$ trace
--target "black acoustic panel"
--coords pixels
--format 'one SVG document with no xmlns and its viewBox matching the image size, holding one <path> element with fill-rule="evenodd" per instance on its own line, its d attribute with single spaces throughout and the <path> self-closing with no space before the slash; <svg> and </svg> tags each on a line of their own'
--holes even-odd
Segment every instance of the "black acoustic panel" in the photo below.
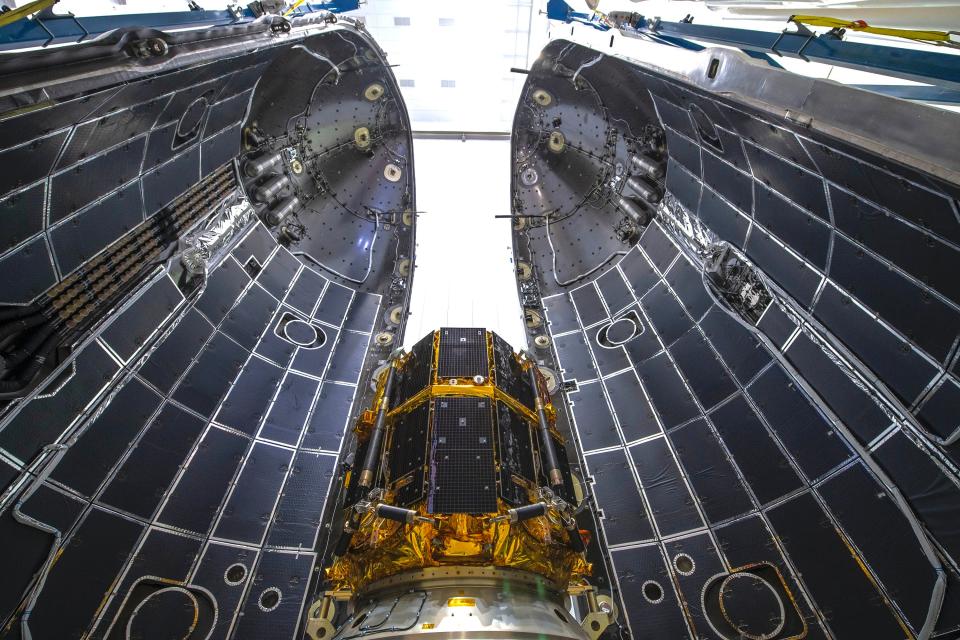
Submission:
<svg viewBox="0 0 960 640">
<path fill-rule="evenodd" d="M 356 384 L 359 379 L 370 338 L 369 334 L 360 334 L 342 331 L 335 347 L 330 361 L 327 379 L 342 382 Z"/>
<path fill-rule="evenodd" d="M 267 545 L 274 546 L 295 547 L 307 550 L 313 549 L 324 509 L 327 490 L 334 475 L 337 459 L 333 456 L 303 451 L 299 451 L 296 455 L 277 507 L 267 541 Z"/>
<path fill-rule="evenodd" d="M 681 106 L 674 103 L 670 98 L 654 94 L 653 99 L 660 119 L 663 124 L 681 133 L 688 138 L 693 139 L 697 137 L 688 111 Z"/>
<path fill-rule="evenodd" d="M 650 320 L 657 334 L 665 345 L 669 346 L 687 332 L 693 326 L 693 322 L 666 285 L 662 283 L 655 287 L 642 298 L 640 302 L 646 316 Z"/>
<path fill-rule="evenodd" d="M 200 175 L 200 153 L 199 144 L 183 151 L 170 162 L 143 175 L 142 182 L 144 209 L 148 217 L 154 214 L 198 182 Z"/>
<path fill-rule="evenodd" d="M 90 615 L 110 593 L 113 582 L 142 533 L 143 525 L 94 507 L 70 539 L 51 570 L 30 620 L 31 634 L 37 638 L 80 638 L 91 622 Z"/>
<path fill-rule="evenodd" d="M 773 341 L 774 345 L 780 348 L 784 345 L 797 328 L 797 324 L 776 304 L 770 304 L 764 312 L 757 324 L 759 330 Z"/>
<path fill-rule="evenodd" d="M 287 290 L 292 284 L 297 273 L 302 266 L 300 262 L 284 248 L 280 247 L 269 261 L 265 264 L 257 277 L 258 283 L 278 300 L 282 300 Z"/>
<path fill-rule="evenodd" d="M 765 417 L 768 423 L 808 479 L 815 480 L 850 457 L 851 453 L 842 437 L 833 427 L 807 400 L 800 392 L 796 385 L 779 366 L 771 366 L 748 389 L 749 394 Z"/>
<path fill-rule="evenodd" d="M 202 555 L 198 566 L 192 578 L 191 583 L 209 590 L 216 600 L 218 608 L 217 621 L 209 640 L 227 640 L 230 630 L 233 625 L 244 593 L 255 577 L 255 569 L 259 553 L 257 549 L 220 544 L 211 542 L 207 546 Z M 238 580 L 227 580 L 228 571 L 234 569 L 233 574 Z"/>
<path fill-rule="evenodd" d="M 606 346 L 600 342 L 600 332 L 614 325 L 604 324 L 583 330 L 588 339 L 595 366 L 601 376 L 610 375 L 629 368 L 631 363 L 623 346 Z M 626 324 L 629 330 L 633 331 L 630 321 L 626 321 L 619 326 Z M 607 333 L 608 341 L 613 331 Z"/>
<path fill-rule="evenodd" d="M 855 464 L 821 485 L 819 491 L 830 510 L 853 541 L 881 583 L 895 586 L 888 591 L 914 629 L 921 629 L 927 615 L 936 574 L 928 559 L 916 543 L 917 535 L 893 500 L 871 474 L 860 464 Z"/>
<path fill-rule="evenodd" d="M 533 483 L 535 479 L 535 473 L 533 453 L 533 437 L 530 423 L 499 400 L 497 406 L 497 437 L 500 469 L 499 473 L 500 487 L 500 498 L 513 505 L 525 504 L 529 501 L 526 489 L 512 480 L 514 475 Z"/>
<path fill-rule="evenodd" d="M 947 587 L 941 611 L 936 623 L 933 637 L 943 640 L 954 640 L 960 636 L 960 578 L 955 573 L 947 572 Z"/>
<path fill-rule="evenodd" d="M 919 285 L 912 282 L 854 244 L 841 237 L 837 237 L 834 242 L 831 275 L 834 281 L 870 308 L 877 312 L 903 335 L 907 337 L 936 359 L 942 361 L 948 354 L 957 336 L 957 328 L 960 324 L 960 313 L 946 303 L 931 295 Z M 946 259 L 943 264 L 943 269 L 952 269 L 950 260 Z M 929 249 L 929 242 L 919 251 L 924 252 Z"/>
<path fill-rule="evenodd" d="M 208 138 L 201 143 L 201 173 L 206 176 L 216 169 L 230 162 L 239 155 L 242 132 L 239 126 L 226 129 Z"/>
<path fill-rule="evenodd" d="M 574 308 L 567 294 L 557 294 L 557 295 L 546 297 L 542 299 L 549 324 L 551 333 L 555 335 L 577 329 L 579 325 Z"/>
<path fill-rule="evenodd" d="M 836 288 L 827 286 L 823 291 L 814 311 L 816 316 L 895 392 L 906 405 L 911 405 L 922 391 L 937 374 L 937 367 L 911 348 L 908 342 L 897 336 L 878 323 L 865 311 L 854 305 Z"/>
<path fill-rule="evenodd" d="M 592 282 L 579 288 L 572 290 L 570 294 L 579 317 L 579 321 L 582 326 L 587 327 L 591 326 L 608 319 L 608 315 L 605 307 L 596 288 Z"/>
<path fill-rule="evenodd" d="M 299 348 L 296 353 L 291 364 L 292 369 L 317 377 L 324 377 L 327 373 L 327 367 L 331 354 L 336 349 L 340 349 L 342 342 L 348 350 L 356 348 L 354 336 L 359 335 L 347 333 L 325 325 L 313 324 L 318 336 L 322 333 L 323 343 L 315 348 Z M 276 336 L 275 331 L 271 328 L 272 338 Z M 333 369 L 331 369 L 327 377 L 332 377 Z M 345 380 L 351 382 L 357 382 L 355 380 Z"/>
<path fill-rule="evenodd" d="M 125 310 L 115 320 L 102 334 L 103 338 L 116 354 L 126 361 L 141 347 L 146 344 L 147 339 L 156 328 L 161 320 L 170 315 L 183 298 L 179 290 L 169 277 L 161 277 L 146 290 Z"/>
<path fill-rule="evenodd" d="M 592 455 L 585 458 L 587 466 L 593 478 L 593 492 L 598 506 L 602 512 L 601 522 L 609 545 L 653 539 L 653 532 L 649 517 L 644 507 L 640 493 L 623 449 L 617 449 Z"/>
<path fill-rule="evenodd" d="M 689 177 L 691 186 L 695 188 L 694 198 L 699 196 L 700 188 L 699 181 L 696 177 L 701 175 L 701 155 L 699 147 L 688 139 L 678 134 L 671 129 L 666 129 L 666 141 L 669 148 L 669 159 L 674 167 L 681 165 L 687 170 L 683 172 L 668 167 L 668 188 L 675 184 L 674 180 L 680 174 Z M 680 201 L 685 203 L 683 197 L 677 197 Z M 670 190 L 679 196 L 678 191 Z M 696 209 L 695 201 L 691 208 Z"/>
<path fill-rule="evenodd" d="M 442 397 L 436 399 L 434 405 L 430 458 L 431 474 L 427 509 L 431 513 L 492 513 L 497 511 L 497 492 L 494 459 L 494 438 L 492 409 L 489 398 Z"/>
<path fill-rule="evenodd" d="M 680 259 L 675 262 L 665 276 L 667 282 L 673 290 L 691 317 L 699 320 L 713 304 L 704 284 L 703 273 L 698 269 L 691 265 L 687 259 Z"/>
<path fill-rule="evenodd" d="M 91 496 L 105 479 L 129 446 L 135 439 L 163 400 L 138 380 L 134 379 L 125 384 L 95 421 L 88 426 L 78 441 L 71 446 L 51 474 L 54 479 L 84 496 Z"/>
<path fill-rule="evenodd" d="M 271 319 L 267 329 L 261 337 L 253 352 L 285 368 L 289 366 L 293 357 L 297 350 L 297 345 L 282 336 L 282 325 L 292 317 L 298 318 L 291 307 L 281 305 Z M 335 331 L 329 332 L 323 327 L 324 334 L 328 343 L 336 335 Z M 321 364 L 313 366 L 321 370 L 325 366 L 326 360 Z M 327 345 L 328 353 L 331 345 Z"/>
<path fill-rule="evenodd" d="M 314 313 L 314 318 L 321 321 L 338 327 L 342 326 L 353 296 L 352 290 L 348 288 L 332 282 L 325 291 Z"/>
<path fill-rule="evenodd" d="M 0 517 L 0 538 L 10 547 L 11 555 L 4 560 L 4 578 L 0 582 L 0 617 L 6 619 L 16 610 L 32 581 L 35 574 L 43 565 L 49 555 L 52 539 L 51 534 L 15 521 L 10 509 L 6 509 Z M 22 508 L 22 512 L 61 531 L 67 531 L 79 516 L 84 504 L 44 485 L 40 487 Z"/>
<path fill-rule="evenodd" d="M 219 423 L 230 427 L 252 436 L 257 433 L 261 421 L 265 415 L 277 387 L 283 378 L 283 370 L 259 358 L 252 357 L 248 361 L 220 407 L 215 419 Z"/>
<path fill-rule="evenodd" d="M 200 353 L 197 360 L 184 377 L 174 394 L 174 399 L 202 415 L 211 416 L 249 355 L 246 351 L 223 334 L 217 332 Z"/>
<path fill-rule="evenodd" d="M 196 302 L 195 307 L 204 314 L 212 324 L 219 325 L 239 298 L 243 290 L 249 282 L 249 278 L 240 265 L 228 259 L 223 261 L 215 271 L 208 276 L 207 287 L 200 299 Z"/>
<path fill-rule="evenodd" d="M 831 184 L 830 193 L 836 226 L 854 240 L 889 260 L 908 273 L 937 290 L 953 301 L 960 303 L 960 283 L 950 275 L 960 259 L 956 250 L 944 242 L 931 236 L 923 230 L 907 224 L 897 216 L 889 215 L 867 202 Z M 858 284 L 865 289 L 872 289 L 877 285 L 867 280 Z M 833 272 L 835 279 L 850 277 L 845 273 Z M 835 252 L 842 248 L 839 242 L 835 247 Z M 834 260 L 840 259 L 840 253 L 835 253 Z M 883 304 L 879 299 L 876 304 Z M 842 238 L 838 233 L 837 240 Z"/>
<path fill-rule="evenodd" d="M 700 415 L 699 410 L 685 387 L 682 379 L 665 352 L 661 353 L 637 365 L 635 370 L 643 384 L 653 406 L 667 430 Z"/>
<path fill-rule="evenodd" d="M 706 617 L 703 606 L 704 598 L 704 589 L 712 577 L 725 572 L 726 567 L 710 535 L 704 534 L 682 538 L 664 544 L 664 549 L 669 569 L 678 586 L 679 595 L 683 602 L 683 606 L 692 620 L 692 624 L 699 637 L 712 637 L 711 626 Z M 692 564 L 692 571 L 686 571 L 686 556 Z"/>
<path fill-rule="evenodd" d="M 66 274 L 70 273 L 143 221 L 142 211 L 140 205 L 140 191 L 138 183 L 131 183 L 104 200 L 86 209 L 60 225 L 50 232 L 50 237 L 61 273 Z"/>
<path fill-rule="evenodd" d="M 412 471 L 423 467 L 427 460 L 430 402 L 424 402 L 416 407 L 411 411 L 396 418 L 393 426 L 389 449 L 389 459 L 390 479 L 394 482 L 402 478 Z"/>
<path fill-rule="evenodd" d="M 169 160 L 177 153 L 176 142 L 176 133 L 180 123 L 172 122 L 156 129 L 150 131 L 146 154 L 143 158 L 143 171 L 147 171 Z"/>
<path fill-rule="evenodd" d="M 485 378 L 489 376 L 489 361 L 488 357 L 486 333 L 484 329 L 462 328 L 441 328 L 440 333 L 438 364 L 438 377 L 442 379 L 458 377 L 473 377 L 479 375 Z"/>
<path fill-rule="evenodd" d="M 44 237 L 38 236 L 0 259 L 0 278 L 5 284 L 0 299 L 2 303 L 21 304 L 28 303 L 57 282 L 50 253 Z"/>
<path fill-rule="evenodd" d="M 213 101 L 221 89 L 226 79 L 227 75 L 223 75 L 216 79 L 199 83 L 195 80 L 188 85 L 179 87 L 157 119 L 157 125 L 163 125 L 169 122 L 180 120 L 190 107 L 196 103 L 206 107 L 204 103 L 208 104 Z"/>
<path fill-rule="evenodd" d="M 667 441 L 663 438 L 656 438 L 629 448 L 642 487 L 646 495 L 653 518 L 660 536 L 666 536 L 702 527 L 703 523 L 696 509 L 694 500 L 687 489 Z"/>
<path fill-rule="evenodd" d="M 133 555 L 126 573 L 113 590 L 116 594 L 105 610 L 95 633 L 110 638 L 123 637 L 133 609 L 145 601 L 145 595 L 159 589 L 152 589 L 146 593 L 137 588 L 139 584 L 159 585 L 161 580 L 185 582 L 194 561 L 198 556 L 203 543 L 200 539 L 158 529 L 150 529 L 146 534 L 140 546 Z M 166 631 L 165 624 L 176 623 L 179 616 L 184 623 L 183 628 L 188 628 L 193 621 L 193 606 L 171 611 L 170 621 L 161 620 L 153 626 L 153 633 L 161 634 Z M 147 610 L 156 604 L 155 597 L 146 601 Z M 159 607 L 156 611 L 162 615 L 167 609 Z M 143 621 L 139 613 L 136 617 L 138 622 Z M 138 631 L 133 627 L 133 633 Z"/>
<path fill-rule="evenodd" d="M 75 372 L 63 385 L 57 380 L 52 380 L 43 391 L 50 391 L 28 403 L 0 432 L 0 446 L 21 460 L 31 461 L 42 447 L 55 441 L 82 412 L 108 383 L 118 368 L 116 364 L 98 344 L 89 344 L 76 358 L 74 366 Z"/>
<path fill-rule="evenodd" d="M 660 281 L 660 275 L 647 259 L 642 252 L 634 248 L 622 259 L 619 265 L 629 284 L 635 297 L 639 298 L 646 294 L 650 289 Z"/>
<path fill-rule="evenodd" d="M 379 295 L 359 292 L 355 292 L 354 296 L 344 322 L 344 328 L 355 331 L 366 332 L 371 332 L 376 321 L 382 298 Z"/>
<path fill-rule="evenodd" d="M 0 214 L 3 218 L 4 224 L 0 230 L 0 252 L 7 251 L 43 229 L 43 209 L 46 190 L 43 182 L 30 188 L 10 196 L 0 201 Z"/>
<path fill-rule="evenodd" d="M 138 372 L 143 378 L 162 392 L 167 393 L 189 366 L 192 359 L 197 356 L 214 330 L 210 323 L 196 309 L 189 309 L 173 330 L 157 347 Z"/>
<path fill-rule="evenodd" d="M 713 353 L 707 340 L 697 328 L 693 328 L 671 346 L 669 350 L 674 360 L 696 396 L 701 406 L 708 410 L 737 391 L 737 386 L 730 378 L 718 357 Z"/>
<path fill-rule="evenodd" d="M 258 437 L 281 442 L 290 445 L 297 445 L 300 439 L 308 413 L 312 406 L 319 386 L 319 382 L 290 372 L 281 384 Z"/>
<path fill-rule="evenodd" d="M 760 184 L 755 183 L 756 197 L 754 218 L 774 235 L 820 269 L 824 271 L 827 261 L 831 232 L 829 226 L 805 211 L 800 209 Z"/>
<path fill-rule="evenodd" d="M 713 189 L 729 203 L 740 211 L 748 213 L 753 211 L 753 193 L 752 189 L 753 181 L 750 175 L 739 171 L 729 164 L 721 160 L 712 153 L 707 152 L 703 154 L 704 174 L 704 182 Z M 704 200 L 707 196 L 708 190 L 704 190 Z M 734 144 L 737 148 L 741 146 L 738 141 Z M 701 201 L 701 211 L 705 205 Z M 720 235 L 724 239 L 731 240 Z"/>
<path fill-rule="evenodd" d="M 687 210 L 696 211 L 704 190 L 701 181 L 681 164 L 690 160 L 699 161 L 695 148 L 680 138 L 674 146 L 682 152 L 677 155 L 671 154 L 667 166 L 666 190 L 674 197 L 674 201 Z M 668 130 L 668 144 L 674 138 L 679 138 L 675 134 L 671 136 Z"/>
<path fill-rule="evenodd" d="M 165 97 L 157 97 L 153 94 L 134 104 L 128 109 L 116 111 L 95 119 L 86 119 L 91 112 L 86 110 L 83 115 L 77 114 L 77 118 L 86 120 L 76 127 L 70 140 L 59 159 L 57 166 L 63 168 L 95 155 L 104 150 L 126 143 L 136 136 L 151 129 L 157 117 L 169 99 Z M 139 157 L 135 160 L 139 165 Z"/>
<path fill-rule="evenodd" d="M 327 382 L 322 384 L 313 413 L 301 443 L 301 448 L 321 449 L 329 451 L 339 451 L 355 393 L 355 387 L 346 385 L 335 384 Z"/>
<path fill-rule="evenodd" d="M 562 374 L 563 380 L 576 380 L 581 383 L 597 378 L 598 375 L 594 367 L 586 340 L 582 332 L 578 332 L 554 337 L 554 343 Z"/>
<path fill-rule="evenodd" d="M 742 249 L 746 240 L 746 235 L 750 222 L 748 218 L 710 189 L 704 189 L 703 194 L 698 211 L 698 215 L 702 222 L 722 240 L 726 241 L 735 246 Z"/>
<path fill-rule="evenodd" d="M 815 344 L 802 333 L 795 339 L 787 353 L 787 357 L 803 377 L 862 443 L 867 443 L 885 429 L 891 422 L 869 396 L 851 381 L 847 375 Z"/>
<path fill-rule="evenodd" d="M 673 584 L 659 547 L 653 545 L 612 551 L 611 556 L 620 590 L 625 606 L 625 612 L 633 638 L 652 638 L 659 637 L 680 639 L 689 637 L 686 623 L 677 599 Z M 660 598 L 651 600 L 644 594 Z"/>
<path fill-rule="evenodd" d="M 219 329 L 247 350 L 253 350 L 257 343 L 260 336 L 267 327 L 278 304 L 265 290 L 258 286 L 251 286 L 227 316 Z"/>
<path fill-rule="evenodd" d="M 764 504 L 802 487 L 802 482 L 772 438 L 766 428 L 743 397 L 739 395 L 713 412 L 710 418 L 759 501 Z"/>
<path fill-rule="evenodd" d="M 900 637 L 903 633 L 894 614 L 877 592 L 823 511 L 810 494 L 804 494 L 768 511 L 768 517 L 804 582 L 811 590 L 832 631 L 838 637 Z"/>
<path fill-rule="evenodd" d="M 433 367 L 434 333 L 430 332 L 410 349 L 410 353 L 403 367 L 397 375 L 395 386 L 396 390 L 391 406 L 398 406 L 422 390 L 432 381 Z"/>
<path fill-rule="evenodd" d="M 748 257 L 767 275 L 777 282 L 783 289 L 803 306 L 807 306 L 812 302 L 815 291 L 821 279 L 820 275 L 807 266 L 801 259 L 789 254 L 772 239 L 768 234 L 758 227 L 754 227 L 751 231 L 745 251 Z"/>
<path fill-rule="evenodd" d="M 943 382 L 924 402 L 918 413 L 918 417 L 924 426 L 930 431 L 945 439 L 949 438 L 958 427 L 956 417 L 956 407 L 960 406 L 960 384 L 950 378 L 946 378 Z"/>
<path fill-rule="evenodd" d="M 767 150 L 752 144 L 746 144 L 745 147 L 754 176 L 761 182 L 781 194 L 783 198 L 800 206 L 824 220 L 830 220 L 822 178 L 817 175 L 787 162 Z M 761 205 L 758 200 L 757 204 L 758 212 Z"/>
<path fill-rule="evenodd" d="M 29 144 L 5 150 L 0 153 L 0 163 L 7 169 L 0 180 L 0 195 L 4 195 L 13 190 L 24 187 L 45 177 L 52 167 L 68 134 L 65 130 L 33 141 Z"/>
<path fill-rule="evenodd" d="M 300 273 L 296 281 L 285 299 L 285 303 L 296 308 L 308 317 L 312 314 L 322 295 L 328 281 L 310 268 L 304 268 Z"/>
<path fill-rule="evenodd" d="M 805 597 L 793 576 L 792 569 L 785 561 L 780 552 L 780 547 L 775 541 L 763 520 L 757 515 L 736 520 L 725 526 L 715 529 L 715 534 L 722 551 L 733 569 L 743 568 L 760 563 L 768 564 L 775 567 L 793 595 L 794 599 L 807 626 L 807 637 L 811 640 L 819 640 L 827 637 L 816 615 L 810 610 Z"/>
<path fill-rule="evenodd" d="M 51 191 L 49 221 L 53 224 L 76 212 L 90 203 L 103 197 L 138 175 L 141 159 L 144 153 L 145 137 L 140 137 L 129 141 L 104 154 L 57 174 L 51 178 Z M 139 184 L 134 183 L 134 192 L 127 189 L 121 191 L 124 195 L 117 202 L 114 212 L 117 216 L 129 212 L 139 223 L 143 215 L 139 194 Z M 67 228 L 75 225 L 71 220 Z"/>
<path fill-rule="evenodd" d="M 229 486 L 249 444 L 246 438 L 211 426 L 203 437 L 158 518 L 160 522 L 182 529 L 202 534 L 207 533 L 228 490 Z"/>
<path fill-rule="evenodd" d="M 256 442 L 245 460 L 232 492 L 223 509 L 220 520 L 214 529 L 214 535 L 219 538 L 257 544 L 263 539 L 289 468 L 293 451 L 260 442 Z"/>
<path fill-rule="evenodd" d="M 661 273 L 665 272 L 667 268 L 673 261 L 679 252 L 676 246 L 665 233 L 658 223 L 652 223 L 645 229 L 640 239 L 639 246 L 646 255 L 652 265 Z"/>
<path fill-rule="evenodd" d="M 623 437 L 629 442 L 658 433 L 660 429 L 652 410 L 647 401 L 637 377 L 633 371 L 629 371 L 604 380 L 608 396 L 618 420 Z"/>
<path fill-rule="evenodd" d="M 673 445 L 680 463 L 684 470 L 707 518 L 712 524 L 752 511 L 753 506 L 749 496 L 721 444 L 704 420 L 700 419 L 674 430 L 667 436 Z"/>
<path fill-rule="evenodd" d="M 232 637 L 238 640 L 287 640 L 293 636 L 299 627 L 299 620 L 304 604 L 305 592 L 309 583 L 315 557 L 313 553 L 268 551 L 261 553 L 252 587 L 248 592 L 236 630 Z M 277 590 L 279 598 L 274 606 L 269 596 L 270 590 Z"/>
<path fill-rule="evenodd" d="M 270 256 L 277 246 L 276 240 L 259 220 L 253 224 L 251 229 L 232 251 L 232 255 L 243 265 L 252 257 L 262 266 L 266 264 Z"/>
<path fill-rule="evenodd" d="M 760 341 L 726 311 L 719 307 L 715 307 L 700 322 L 700 327 L 712 345 L 720 355 L 725 366 L 741 384 L 747 384 L 772 358 Z M 764 317 L 765 318 L 776 305 L 771 305 Z"/>
<path fill-rule="evenodd" d="M 629 288 L 619 270 L 615 269 L 610 269 L 596 280 L 596 284 L 605 303 L 611 314 L 615 314 L 634 302 L 634 299 Z"/>
<path fill-rule="evenodd" d="M 605 395 L 603 385 L 599 380 L 588 384 L 578 385 L 577 391 L 567 395 L 569 399 L 573 404 L 572 409 L 576 431 L 580 441 L 582 450 L 589 451 L 621 445 L 621 439 L 618 432 Z"/>
<path fill-rule="evenodd" d="M 204 422 L 174 405 L 167 403 L 147 429 L 106 488 L 101 497 L 101 502 L 148 519 L 157 508 L 204 427 Z"/>
<path fill-rule="evenodd" d="M 249 92 L 230 97 L 210 106 L 208 115 L 203 134 L 208 135 L 218 132 L 225 128 L 242 120 L 246 111 L 251 97 Z"/>
<path fill-rule="evenodd" d="M 902 433 L 896 433 L 875 451 L 875 458 L 901 491 L 929 532 L 952 558 L 960 558 L 960 532 L 955 525 L 960 519 L 960 490 L 930 456 Z"/>
<path fill-rule="evenodd" d="M 494 371 L 496 386 L 528 408 L 533 409 L 535 405 L 534 392 L 529 380 L 529 375 L 525 372 L 515 356 L 512 347 L 498 335 L 494 332 L 493 337 Z"/>
<path fill-rule="evenodd" d="M 663 350 L 662 346 L 653 330 L 643 316 L 639 305 L 633 305 L 623 315 L 629 316 L 637 326 L 638 333 L 622 345 L 633 365 L 637 365 Z"/>
</svg>

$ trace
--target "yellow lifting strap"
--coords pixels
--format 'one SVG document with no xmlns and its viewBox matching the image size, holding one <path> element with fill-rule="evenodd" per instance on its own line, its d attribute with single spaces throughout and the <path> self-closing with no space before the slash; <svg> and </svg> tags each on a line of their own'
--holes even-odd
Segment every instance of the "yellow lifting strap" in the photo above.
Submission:
<svg viewBox="0 0 960 640">
<path fill-rule="evenodd" d="M 0 13 L 0 27 L 6 26 L 35 13 L 43 10 L 56 4 L 60 0 L 35 0 L 21 7 Z"/>
<path fill-rule="evenodd" d="M 815 26 L 853 30 L 891 37 L 896 37 L 948 46 L 958 46 L 956 37 L 958 32 L 951 31 L 915 30 L 878 27 L 869 26 L 864 20 L 847 20 L 829 17 L 806 15 L 792 15 L 788 21 L 800 24 Z"/>
</svg>

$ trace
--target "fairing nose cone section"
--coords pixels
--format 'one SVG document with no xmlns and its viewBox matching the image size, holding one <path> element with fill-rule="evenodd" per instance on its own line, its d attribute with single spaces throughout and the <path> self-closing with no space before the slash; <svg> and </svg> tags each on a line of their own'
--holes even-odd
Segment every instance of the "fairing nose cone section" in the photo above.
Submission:
<svg viewBox="0 0 960 640">
<path fill-rule="evenodd" d="M 699 53 L 638 42 L 644 63 L 610 56 L 573 43 L 554 40 L 531 68 L 516 112 L 512 144 L 514 251 L 531 352 L 543 369 L 555 374 L 559 429 L 579 447 L 573 469 L 588 481 L 597 521 L 581 525 L 599 531 L 588 551 L 597 580 L 613 586 L 633 637 L 785 638 L 934 637 L 960 625 L 958 443 L 956 346 L 960 325 L 958 193 L 960 158 L 947 144 L 960 124 L 954 114 L 772 69 L 731 51 L 709 50 Z"/>
<path fill-rule="evenodd" d="M 383 54 L 362 28 L 351 21 L 315 14 L 290 20 L 268 17 L 240 25 L 166 34 L 149 30 L 114 32 L 88 44 L 0 59 L 0 209 L 0 337 L 0 484 L 1 637 L 84 637 L 291 638 L 301 635 L 304 603 L 314 588 L 315 549 L 324 548 L 326 496 L 332 481 L 339 484 L 338 453 L 358 388 L 403 337 L 413 256 L 415 211 L 411 136 L 406 110 Z"/>
</svg>

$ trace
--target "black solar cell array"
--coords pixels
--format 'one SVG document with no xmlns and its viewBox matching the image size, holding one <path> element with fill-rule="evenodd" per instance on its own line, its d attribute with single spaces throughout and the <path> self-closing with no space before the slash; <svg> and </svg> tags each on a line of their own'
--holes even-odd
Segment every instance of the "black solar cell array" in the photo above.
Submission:
<svg viewBox="0 0 960 640">
<path fill-rule="evenodd" d="M 497 511 L 497 490 L 494 457 L 494 439 L 492 406 L 489 398 L 457 397 L 441 397 L 434 400 L 433 429 L 431 440 L 428 512 L 433 513 L 493 513 Z"/>
</svg>

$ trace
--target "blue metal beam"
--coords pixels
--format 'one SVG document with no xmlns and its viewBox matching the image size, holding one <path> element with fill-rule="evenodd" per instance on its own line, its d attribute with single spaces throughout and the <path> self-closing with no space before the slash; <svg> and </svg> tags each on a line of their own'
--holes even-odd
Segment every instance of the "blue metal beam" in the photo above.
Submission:
<svg viewBox="0 0 960 640">
<path fill-rule="evenodd" d="M 829 35 L 817 35 L 811 32 L 786 32 L 780 33 L 679 22 L 650 21 L 641 18 L 634 29 L 639 32 L 686 38 L 738 48 L 750 53 L 772 54 L 850 68 L 952 88 L 960 90 L 960 56 L 917 49 L 909 49 L 845 41 Z"/>
<path fill-rule="evenodd" d="M 567 23 L 574 22 L 582 23 L 602 31 L 607 31 L 610 27 L 597 21 L 593 15 L 575 11 L 563 0 L 548 0 L 547 7 L 547 13 L 548 19 Z"/>
<path fill-rule="evenodd" d="M 45 46 L 52 44 L 75 43 L 85 41 L 113 30 L 123 28 L 150 28 L 163 30 L 233 25 L 252 21 L 255 15 L 248 9 L 244 9 L 241 16 L 237 18 L 228 10 L 210 10 L 110 15 L 77 18 L 71 15 L 40 14 L 0 28 L 0 51 Z M 319 11 L 343 12 L 358 9 L 359 0 L 334 0 L 321 3 L 304 3 L 294 14 L 301 15 Z"/>
<path fill-rule="evenodd" d="M 870 84 L 866 85 L 851 85 L 859 88 L 903 99 L 944 104 L 960 104 L 960 90 L 948 89 L 943 87 L 933 86 L 901 85 L 887 85 Z"/>
</svg>

